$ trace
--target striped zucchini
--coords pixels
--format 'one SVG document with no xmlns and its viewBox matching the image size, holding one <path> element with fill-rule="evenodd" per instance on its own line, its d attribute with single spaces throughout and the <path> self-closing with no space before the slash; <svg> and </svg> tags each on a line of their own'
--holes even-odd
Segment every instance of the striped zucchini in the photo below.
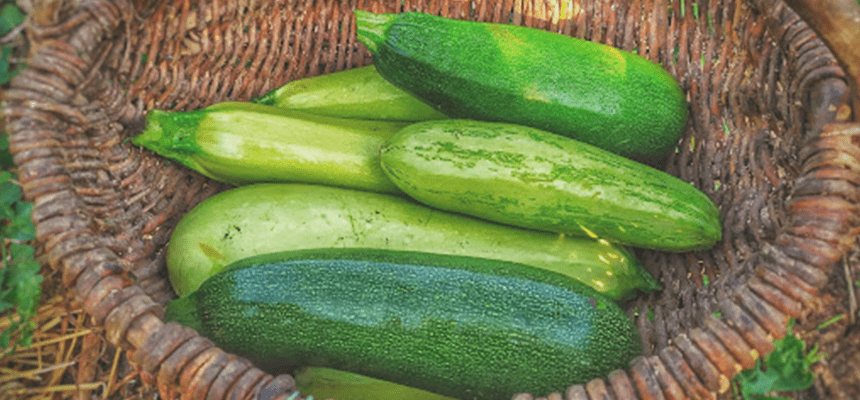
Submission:
<svg viewBox="0 0 860 400">
<path fill-rule="evenodd" d="M 461 255 L 517 262 L 572 276 L 614 299 L 628 299 L 638 292 L 659 289 L 659 284 L 624 248 L 604 242 L 516 228 L 440 211 L 419 204 L 404 197 L 324 186 L 300 184 L 255 184 L 232 189 L 208 198 L 185 215 L 173 231 L 167 249 L 167 263 L 170 280 L 178 294 L 183 295 L 195 290 L 202 282 L 234 261 L 258 254 L 312 248 L 344 248 L 361 247 Z"/>
<path fill-rule="evenodd" d="M 407 124 L 403 122 L 354 120 L 319 116 L 272 106 L 240 102 L 223 102 L 205 109 L 187 112 L 176 112 L 153 110 L 146 115 L 146 129 L 133 139 L 133 143 L 149 149 L 215 180 L 235 184 L 244 184 L 254 182 L 308 182 L 383 192 L 398 192 L 383 174 L 378 164 L 378 149 L 383 142 Z"/>
<path fill-rule="evenodd" d="M 403 192 L 430 206 L 525 228 L 603 239 L 637 247 L 679 252 L 709 248 L 722 237 L 719 210 L 707 196 L 690 184 L 664 172 L 581 142 L 533 128 L 515 125 L 467 120 L 441 120 L 417 123 L 404 128 L 383 145 L 380 162 L 386 174 Z"/>
</svg>

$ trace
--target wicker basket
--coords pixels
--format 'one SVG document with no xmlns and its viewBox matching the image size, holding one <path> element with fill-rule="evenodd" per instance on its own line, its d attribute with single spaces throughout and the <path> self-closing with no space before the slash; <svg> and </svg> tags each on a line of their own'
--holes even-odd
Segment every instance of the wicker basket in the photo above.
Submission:
<svg viewBox="0 0 860 400">
<path fill-rule="evenodd" d="M 130 144 L 127 139 L 140 130 L 145 112 L 152 109 L 192 110 L 225 100 L 249 100 L 293 79 L 370 64 L 369 53 L 355 41 L 354 7 L 377 12 L 424 11 L 462 19 L 509 22 L 555 31 L 613 45 L 659 62 L 678 79 L 688 96 L 691 118 L 685 136 L 663 168 L 700 188 L 721 207 L 725 239 L 711 250 L 678 255 L 643 250 L 637 253 L 665 288 L 625 305 L 641 331 L 644 353 L 628 368 L 548 397 L 574 399 L 649 399 L 716 398 L 730 396 L 729 379 L 773 349 L 773 339 L 785 336 L 789 319 L 830 312 L 821 297 L 832 277 L 842 272 L 841 260 L 853 255 L 860 219 L 860 149 L 854 144 L 860 133 L 851 99 L 860 63 L 833 51 L 833 29 L 819 36 L 788 5 L 776 0 L 598 1 L 313 0 L 303 1 L 217 0 L 195 2 L 188 0 L 36 0 L 28 21 L 29 67 L 14 79 L 4 97 L 3 116 L 24 194 L 35 204 L 33 215 L 40 248 L 92 317 L 105 327 L 109 341 L 128 350 L 136 364 L 166 398 L 180 394 L 187 398 L 287 398 L 295 388 L 290 375 L 271 377 L 242 359 L 221 350 L 191 329 L 161 322 L 164 303 L 175 296 L 166 278 L 163 250 L 175 223 L 194 205 L 225 187 Z M 853 392 L 846 382 L 830 382 L 833 399 Z M 852 0 L 840 12 L 859 14 Z"/>
</svg>

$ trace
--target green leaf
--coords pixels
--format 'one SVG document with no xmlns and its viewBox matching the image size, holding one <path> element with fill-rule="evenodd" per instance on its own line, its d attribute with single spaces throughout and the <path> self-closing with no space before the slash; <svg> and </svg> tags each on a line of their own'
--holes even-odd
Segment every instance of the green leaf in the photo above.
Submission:
<svg viewBox="0 0 860 400">
<path fill-rule="evenodd" d="M 10 207 L 20 200 L 22 193 L 19 187 L 15 184 L 9 181 L 11 179 L 11 175 L 7 172 L 0 174 L 0 205 L 4 205 Z M 8 218 L 8 217 L 0 215 L 0 217 Z M 1 179 L 5 177 L 7 178 L 5 180 Z"/>
<path fill-rule="evenodd" d="M 40 297 L 42 292 L 41 285 L 43 278 L 39 273 L 40 265 L 34 258 L 34 248 L 26 244 L 13 242 L 8 247 L 8 253 L 6 246 L 2 247 L 3 284 L 0 288 L 0 304 L 5 311 L 10 311 L 13 307 L 17 313 L 17 321 L 13 321 L 10 327 L 0 334 L 0 347 L 8 347 L 12 333 L 19 332 L 17 343 L 28 347 L 31 342 L 35 326 L 33 318 L 36 314 Z"/>
<path fill-rule="evenodd" d="M 18 241 L 27 241 L 35 238 L 35 228 L 32 223 L 31 216 L 33 205 L 32 203 L 21 201 L 22 193 L 20 187 L 11 181 L 13 175 L 7 171 L 3 171 L 0 175 L 0 222 L 0 234 L 4 238 L 12 239 Z"/>
<path fill-rule="evenodd" d="M 0 85 L 6 84 L 11 78 L 9 70 L 11 65 L 9 61 L 9 58 L 11 54 L 11 49 L 6 46 L 0 46 Z"/>
<path fill-rule="evenodd" d="M 779 391 L 790 391 L 803 390 L 811 387 L 814 382 L 814 374 L 808 369 L 812 364 L 820 358 L 820 356 L 814 356 L 817 351 L 817 347 L 812 349 L 809 357 L 805 353 L 805 344 L 799 339 L 791 335 L 787 335 L 786 337 L 775 342 L 776 350 L 767 356 L 767 360 L 768 368 L 776 371 L 780 379 L 777 380 L 774 385 L 774 390 Z"/>
<path fill-rule="evenodd" d="M 9 248 L 9 252 L 10 264 L 15 265 L 24 264 L 32 260 L 35 253 L 34 248 L 30 246 L 18 243 L 12 243 Z"/>
<path fill-rule="evenodd" d="M 4 228 L 3 236 L 20 241 L 27 241 L 35 238 L 35 228 L 32 222 L 31 215 L 33 207 L 33 204 L 28 202 L 18 202 L 13 209 L 15 213 L 8 226 Z"/>
<path fill-rule="evenodd" d="M 24 63 L 16 65 L 14 69 L 9 70 L 12 66 L 9 60 L 12 51 L 11 47 L 7 46 L 0 46 L 0 85 L 4 85 L 7 83 L 25 67 Z"/>
<path fill-rule="evenodd" d="M 41 284 L 43 280 L 42 276 L 38 274 L 39 266 L 37 262 L 29 262 L 30 266 L 17 266 L 22 269 L 19 278 L 17 295 L 16 302 L 17 300 L 19 314 L 25 319 L 35 316 L 41 294 Z M 35 272 L 26 272 L 26 270 L 32 270 L 35 265 Z"/>
<path fill-rule="evenodd" d="M 813 347 L 807 355 L 805 351 L 805 343 L 792 335 L 790 323 L 787 336 L 774 342 L 775 349 L 764 358 L 763 363 L 760 359 L 754 369 L 742 371 L 735 379 L 739 386 L 743 398 L 760 400 L 769 399 L 773 400 L 780 398 L 763 396 L 770 392 L 798 391 L 807 389 L 813 385 L 815 378 L 809 367 L 823 357 L 817 353 L 817 346 Z"/>
<path fill-rule="evenodd" d="M 4 35 L 19 25 L 24 21 L 25 16 L 19 8 L 13 4 L 5 3 L 0 10 L 0 35 Z"/>
<path fill-rule="evenodd" d="M 0 132 L 0 169 L 5 170 L 11 168 L 14 164 L 12 156 L 9 150 L 9 144 L 8 135 L 1 131 Z M 0 181 L 3 181 L 1 177 Z"/>
<path fill-rule="evenodd" d="M 15 303 L 13 301 L 15 294 L 14 287 L 9 279 L 11 268 L 6 268 L 4 264 L 4 268 L 0 272 L 0 314 L 9 310 L 15 307 Z"/>
<path fill-rule="evenodd" d="M 12 330 L 11 328 L 7 330 L 0 333 L 0 348 L 5 348 L 9 347 L 11 339 L 10 336 L 10 331 Z"/>
<path fill-rule="evenodd" d="M 21 189 L 13 182 L 14 174 L 5 169 L 0 172 L 0 313 L 15 315 L 10 326 L 0 333 L 0 348 L 5 348 L 11 345 L 30 345 L 36 326 L 34 321 L 42 291 L 43 278 L 40 274 L 41 265 L 35 260 L 35 249 L 26 243 L 35 237 L 35 230 L 31 218 L 33 204 L 22 200 Z M 12 338 L 16 338 L 13 343 Z"/>
<path fill-rule="evenodd" d="M 23 22 L 25 17 L 21 10 L 16 6 L 10 2 L 2 2 L 0 5 L 0 35 L 5 35 Z M 12 70 L 9 58 L 12 54 L 12 47 L 8 46 L 0 46 L 0 85 L 7 83 L 21 69 L 20 65 Z M 5 162 L 2 168 L 6 168 Z M 2 155 L 0 155 L 0 159 L 3 159 Z"/>
<path fill-rule="evenodd" d="M 741 384 L 740 388 L 744 399 L 751 399 L 764 394 L 770 391 L 774 384 L 779 378 L 776 374 L 761 369 L 761 363 L 759 359 L 756 369 L 742 371 L 737 377 L 737 378 Z"/>
</svg>

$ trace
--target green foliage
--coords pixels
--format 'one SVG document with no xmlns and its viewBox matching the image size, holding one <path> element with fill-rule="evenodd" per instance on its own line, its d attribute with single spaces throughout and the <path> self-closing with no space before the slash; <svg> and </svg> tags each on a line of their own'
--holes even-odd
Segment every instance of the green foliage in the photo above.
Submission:
<svg viewBox="0 0 860 400">
<path fill-rule="evenodd" d="M 11 316 L 12 325 L 0 334 L 0 348 L 7 348 L 11 343 L 11 338 L 14 333 L 19 333 L 16 344 L 29 346 L 35 326 L 33 321 L 41 294 L 42 277 L 40 273 L 40 264 L 34 259 L 34 249 L 27 243 L 35 237 L 35 230 L 31 219 L 32 203 L 21 200 L 21 189 L 13 182 L 14 176 L 11 172 L 3 170 L 0 174 L 0 238 L 2 242 L 0 246 L 0 266 L 0 314 L 6 314 Z"/>
<path fill-rule="evenodd" d="M 34 318 L 41 295 L 41 284 L 43 279 L 40 273 L 40 265 L 34 258 L 34 249 L 29 243 L 35 236 L 35 229 L 31 220 L 32 204 L 22 200 L 22 191 L 15 181 L 14 164 L 10 153 L 8 136 L 0 129 L 0 316 L 8 317 L 11 323 L 4 331 L 0 332 L 0 348 L 4 349 L 12 345 L 21 345 L 28 346 L 31 342 L 35 326 Z M 6 35 L 24 21 L 24 14 L 10 1 L 3 0 L 0 4 L 0 35 Z M 5 85 L 23 66 L 13 66 L 9 59 L 14 50 L 12 45 L 2 45 L 2 57 L 0 57 L 0 85 Z"/>
<path fill-rule="evenodd" d="M 0 170 L 4 171 L 9 169 L 13 167 L 13 162 L 12 157 L 9 151 L 9 145 L 8 136 L 0 129 Z"/>
<path fill-rule="evenodd" d="M 0 35 L 5 35 L 21 24 L 24 19 L 24 15 L 19 8 L 15 5 L 13 1 L 2 1 L 0 4 Z M 14 75 L 18 73 L 23 66 L 19 65 L 13 68 L 9 58 L 12 54 L 14 48 L 10 45 L 2 45 L 0 48 L 0 85 L 6 84 Z"/>
<path fill-rule="evenodd" d="M 22 194 L 20 188 L 12 181 L 13 177 L 12 173 L 8 171 L 2 171 L 0 174 L 0 220 L 4 221 L 0 227 L 0 234 L 4 240 L 12 239 L 10 240 L 21 242 L 33 239 L 35 236 L 35 231 L 30 216 L 32 209 L 32 203 L 25 202 L 21 201 Z"/>
<path fill-rule="evenodd" d="M 824 356 L 817 353 L 817 344 L 806 354 L 805 345 L 799 338 L 793 337 L 790 324 L 787 336 L 774 342 L 775 349 L 762 360 L 758 360 L 755 368 L 743 371 L 733 379 L 739 388 L 740 399 L 749 400 L 788 400 L 783 397 L 768 396 L 767 393 L 805 390 L 813 385 L 815 377 L 809 367 Z"/>
</svg>

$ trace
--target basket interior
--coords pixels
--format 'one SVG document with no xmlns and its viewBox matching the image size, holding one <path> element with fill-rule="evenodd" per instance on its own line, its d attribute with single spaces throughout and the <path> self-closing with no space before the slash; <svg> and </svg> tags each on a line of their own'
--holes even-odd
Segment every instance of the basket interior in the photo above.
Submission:
<svg viewBox="0 0 860 400">
<path fill-rule="evenodd" d="M 513 0 L 494 4 L 448 1 L 407 1 L 401 6 L 387 2 L 357 2 L 337 1 L 296 4 L 257 2 L 247 6 L 219 7 L 217 3 L 192 5 L 184 1 L 160 3 L 138 26 L 131 27 L 111 46 L 102 70 L 112 78 L 108 93 L 126 92 L 118 105 L 135 108 L 120 121 L 135 127 L 148 109 L 192 110 L 225 100 L 248 100 L 294 79 L 370 64 L 370 55 L 355 39 L 352 9 L 357 7 L 376 12 L 423 11 L 455 18 L 523 24 L 600 42 L 637 53 L 661 64 L 676 77 L 689 98 L 691 123 L 677 149 L 662 166 L 668 172 L 696 185 L 721 207 L 726 239 L 710 251 L 680 254 L 639 251 L 640 258 L 664 284 L 663 291 L 628 305 L 631 313 L 636 312 L 649 352 L 668 343 L 671 337 L 697 324 L 716 310 L 717 295 L 749 274 L 758 252 L 773 239 L 785 218 L 783 208 L 790 184 L 798 174 L 798 154 L 806 117 L 796 104 L 809 102 L 795 95 L 809 91 L 798 70 L 807 67 L 787 53 L 793 49 L 775 39 L 794 33 L 757 9 L 743 2 L 686 3 L 674 2 L 661 8 L 655 1 L 571 3 L 547 1 L 516 7 Z M 162 248 L 172 226 L 187 208 L 212 192 L 200 188 L 212 184 L 143 150 L 121 143 L 115 147 L 141 165 L 130 175 L 138 184 L 112 188 L 116 196 L 126 198 L 125 210 L 107 209 L 97 202 L 86 207 L 97 221 L 131 217 L 132 221 L 109 221 L 108 225 L 138 228 L 141 237 L 150 234 L 152 241 L 130 243 L 143 249 L 122 254 L 132 265 L 143 265 Z M 139 276 L 163 281 L 163 262 L 159 259 Z M 116 132 L 123 139 L 137 133 L 132 127 Z M 167 185 L 181 185 L 172 190 L 150 190 Z M 118 176 L 115 182 L 129 181 L 129 176 Z M 150 292 L 163 287 L 153 281 Z M 88 186 L 83 179 L 78 187 Z"/>
</svg>

